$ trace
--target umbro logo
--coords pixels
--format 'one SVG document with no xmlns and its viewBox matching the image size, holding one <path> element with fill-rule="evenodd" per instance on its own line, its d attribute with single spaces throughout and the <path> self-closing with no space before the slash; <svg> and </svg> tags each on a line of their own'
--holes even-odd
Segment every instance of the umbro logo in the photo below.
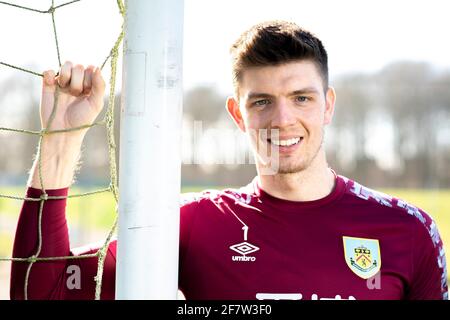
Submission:
<svg viewBox="0 0 450 320">
<path fill-rule="evenodd" d="M 247 242 L 241 242 L 243 243 L 236 244 L 232 246 L 230 246 L 230 248 L 240 254 L 244 255 L 255 252 L 259 250 L 259 248 Z"/>
<path fill-rule="evenodd" d="M 238 256 L 232 256 L 232 260 L 235 261 L 255 261 L 257 257 L 250 256 L 246 256 L 259 250 L 259 247 L 256 246 L 247 242 L 242 242 L 228 247 L 232 250 L 242 255 Z"/>
</svg>

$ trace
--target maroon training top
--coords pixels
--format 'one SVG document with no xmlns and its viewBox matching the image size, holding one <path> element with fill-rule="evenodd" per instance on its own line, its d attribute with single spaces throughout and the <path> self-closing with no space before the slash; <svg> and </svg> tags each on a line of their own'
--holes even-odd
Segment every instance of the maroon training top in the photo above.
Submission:
<svg viewBox="0 0 450 320">
<path fill-rule="evenodd" d="M 255 179 L 248 185 L 239 189 L 211 190 L 183 195 L 180 213 L 180 244 L 179 287 L 187 299 L 366 299 L 448 299 L 446 264 L 442 241 L 434 222 L 425 212 L 401 200 L 379 193 L 341 176 L 336 176 L 336 184 L 331 194 L 319 200 L 303 202 L 288 201 L 273 197 L 262 190 Z M 86 259 L 34 263 L 29 276 L 28 299 L 94 299 L 95 279 L 97 271 L 97 257 Z M 76 255 L 96 252 L 98 246 L 91 246 L 70 250 L 65 213 L 66 200 L 50 200 L 45 202 L 42 223 L 43 242 L 40 257 Z M 39 202 L 25 201 L 19 219 L 13 251 L 13 257 L 27 257 L 36 253 Z M 103 273 L 102 299 L 114 299 L 115 283 L 116 240 L 109 245 Z M 28 263 L 14 262 L 11 273 L 11 299 L 24 299 L 24 282 Z M 47 190 L 48 196 L 64 196 L 69 193 L 67 189 Z M 81 284 L 74 286 L 71 277 L 75 269 L 80 270 Z M 40 198 L 41 190 L 28 188 L 27 197 Z"/>
</svg>

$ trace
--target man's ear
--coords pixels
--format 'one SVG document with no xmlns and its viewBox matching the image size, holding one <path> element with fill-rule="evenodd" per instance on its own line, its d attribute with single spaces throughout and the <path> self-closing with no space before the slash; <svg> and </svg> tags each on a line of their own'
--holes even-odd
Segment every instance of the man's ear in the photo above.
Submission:
<svg viewBox="0 0 450 320">
<path fill-rule="evenodd" d="M 326 93 L 326 101 L 324 117 L 324 124 L 327 125 L 331 123 L 334 112 L 335 107 L 336 95 L 335 91 L 333 87 L 329 87 Z"/>
<path fill-rule="evenodd" d="M 226 104 L 226 108 L 228 112 L 234 121 L 237 126 L 244 132 L 246 131 L 245 126 L 241 112 L 239 108 L 239 103 L 234 97 L 230 96 L 227 99 Z"/>
</svg>

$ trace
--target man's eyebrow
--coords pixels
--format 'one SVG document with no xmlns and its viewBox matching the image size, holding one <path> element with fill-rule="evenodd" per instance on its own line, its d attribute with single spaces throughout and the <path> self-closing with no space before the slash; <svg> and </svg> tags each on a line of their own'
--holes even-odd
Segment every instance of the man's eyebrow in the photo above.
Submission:
<svg viewBox="0 0 450 320">
<path fill-rule="evenodd" d="M 289 94 L 290 96 L 294 95 L 305 94 L 318 94 L 319 92 L 316 88 L 312 87 L 309 87 L 294 91 Z"/>
<path fill-rule="evenodd" d="M 247 100 L 262 98 L 272 98 L 273 96 L 273 95 L 265 93 L 251 92 L 247 95 Z"/>
<path fill-rule="evenodd" d="M 316 88 L 312 87 L 306 87 L 289 93 L 288 95 L 290 96 L 304 94 L 319 94 L 319 92 Z M 247 100 L 257 99 L 262 98 L 273 98 L 274 96 L 270 94 L 266 93 L 254 92 L 250 92 L 247 96 Z"/>
</svg>

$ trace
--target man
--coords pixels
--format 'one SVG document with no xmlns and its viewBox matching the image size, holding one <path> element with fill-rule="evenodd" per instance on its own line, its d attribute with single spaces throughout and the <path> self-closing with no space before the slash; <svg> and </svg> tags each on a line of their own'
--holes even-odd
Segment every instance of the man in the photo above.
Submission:
<svg viewBox="0 0 450 320">
<path fill-rule="evenodd" d="M 250 184 L 240 189 L 231 189 L 186 195 L 181 205 L 179 288 L 188 299 L 448 299 L 444 250 L 435 223 L 425 212 L 401 200 L 376 192 L 337 174 L 328 167 L 323 145 L 324 127 L 331 122 L 335 104 L 335 92 L 328 84 L 327 53 L 320 40 L 292 23 L 275 21 L 257 25 L 244 33 L 232 47 L 235 96 L 227 99 L 226 106 L 237 126 L 249 136 L 255 156 L 258 175 Z M 42 126 L 46 128 L 57 85 L 61 91 L 58 103 L 58 112 L 52 124 L 52 130 L 76 127 L 93 122 L 101 110 L 105 84 L 98 69 L 65 63 L 56 78 L 53 71 L 45 72 L 41 105 Z M 29 274 L 28 297 L 32 299 L 93 299 L 98 259 L 89 259 L 36 263 Z M 51 196 L 67 196 L 86 130 L 45 136 L 42 151 L 42 171 L 47 194 Z M 42 220 L 42 245 L 39 257 L 75 255 L 95 252 L 95 247 L 70 251 L 65 214 L 65 199 L 45 202 Z M 13 252 L 14 257 L 28 257 L 36 252 L 39 202 L 24 202 L 19 221 Z M 103 277 L 102 299 L 114 299 L 116 241 L 109 245 Z M 12 265 L 11 297 L 18 300 L 24 297 L 23 286 L 28 263 L 16 263 Z M 35 161 L 30 177 L 28 197 L 39 198 L 42 192 Z M 67 287 L 68 267 L 79 267 L 82 278 L 79 288 Z"/>
</svg>

